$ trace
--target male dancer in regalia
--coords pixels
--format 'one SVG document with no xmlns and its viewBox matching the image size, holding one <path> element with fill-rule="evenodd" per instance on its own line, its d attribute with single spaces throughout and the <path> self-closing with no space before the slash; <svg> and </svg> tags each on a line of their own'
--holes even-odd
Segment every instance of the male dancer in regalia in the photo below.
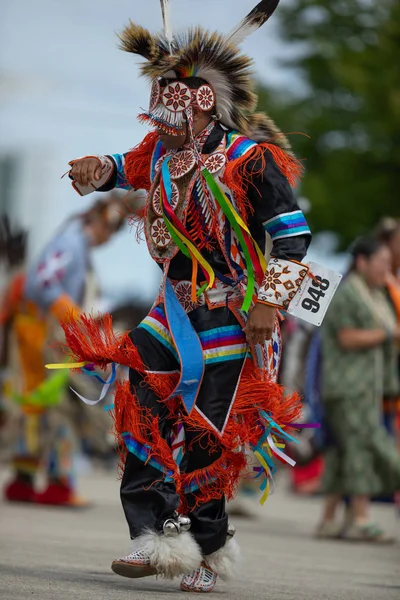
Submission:
<svg viewBox="0 0 400 600">
<path fill-rule="evenodd" d="M 120 36 L 122 49 L 145 58 L 141 70 L 151 83 L 150 107 L 139 119 L 153 128 L 140 144 L 125 154 L 85 157 L 71 161 L 70 176 L 81 190 L 90 186 L 105 191 L 116 188 L 147 190 L 146 210 L 140 216 L 150 254 L 164 272 L 159 295 L 146 319 L 131 334 L 115 337 L 108 317 L 97 326 L 89 316 L 65 325 L 66 339 L 75 359 L 104 367 L 109 361 L 130 366 L 130 382 L 118 385 L 115 398 L 115 423 L 117 435 L 125 450 L 121 497 L 133 544 L 132 553 L 112 563 L 114 572 L 131 578 L 159 574 L 169 577 L 182 574 L 182 590 L 211 592 L 218 576 L 227 577 L 233 568 L 237 545 L 225 509 L 225 498 L 231 498 L 247 463 L 244 448 L 250 446 L 260 460 L 260 470 L 264 475 L 263 491 L 268 492 L 271 455 L 279 453 L 277 444 L 301 413 L 297 396 L 285 396 L 276 381 L 280 352 L 279 311 L 287 310 L 309 271 L 302 261 L 310 241 L 310 230 L 291 190 L 302 171 L 284 136 L 267 116 L 253 112 L 257 101 L 250 77 L 251 60 L 237 48 L 245 36 L 262 25 L 274 11 L 279 0 L 263 0 L 229 36 L 194 28 L 178 36 L 171 35 L 167 1 L 161 1 L 165 31 L 157 36 L 131 22 Z M 267 244 L 272 248 L 266 260 Z"/>
</svg>

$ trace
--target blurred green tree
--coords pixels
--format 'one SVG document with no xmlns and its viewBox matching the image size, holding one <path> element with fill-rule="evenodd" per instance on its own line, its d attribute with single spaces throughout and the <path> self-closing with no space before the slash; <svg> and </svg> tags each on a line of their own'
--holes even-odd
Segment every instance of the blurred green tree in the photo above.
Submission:
<svg viewBox="0 0 400 600">
<path fill-rule="evenodd" d="M 295 69 L 303 85 L 296 92 L 265 87 L 260 89 L 260 109 L 267 110 L 287 132 L 299 131 L 311 136 L 289 135 L 297 156 L 305 159 L 306 173 L 300 193 L 310 199 L 312 207 L 308 218 L 314 231 L 329 230 L 338 232 L 343 248 L 356 236 L 366 232 L 384 215 L 400 216 L 400 2 L 396 0 L 293 0 L 290 4 L 280 6 L 281 30 L 285 44 L 292 44 L 293 57 L 284 61 L 287 67 Z"/>
</svg>

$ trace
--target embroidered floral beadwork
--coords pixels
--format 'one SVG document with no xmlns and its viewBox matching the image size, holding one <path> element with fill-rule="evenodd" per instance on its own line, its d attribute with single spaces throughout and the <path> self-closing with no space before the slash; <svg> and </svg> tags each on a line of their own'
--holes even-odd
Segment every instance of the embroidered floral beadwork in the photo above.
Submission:
<svg viewBox="0 0 400 600">
<path fill-rule="evenodd" d="M 177 81 L 177 82 L 169 84 L 165 89 L 162 95 L 162 100 L 165 107 L 169 110 L 175 112 L 181 112 L 188 108 L 191 102 L 191 93 L 189 88 L 185 85 Z"/>
<path fill-rule="evenodd" d="M 287 309 L 291 301 L 297 292 L 308 271 L 308 267 L 300 263 L 275 258 L 271 258 L 269 262 L 266 274 L 258 293 L 258 301 L 275 304 L 279 307 Z"/>
<path fill-rule="evenodd" d="M 184 312 L 189 312 L 200 306 L 204 304 L 205 300 L 203 294 L 199 297 L 197 302 L 193 303 L 191 293 L 192 289 L 192 285 L 190 281 L 183 280 L 176 283 L 172 283 L 177 297 L 180 303 L 186 311 Z"/>
<path fill-rule="evenodd" d="M 151 226 L 151 235 L 154 242 L 157 246 L 163 248 L 167 246 L 171 242 L 171 238 L 170 234 L 166 225 L 161 217 L 155 219 Z"/>
<path fill-rule="evenodd" d="M 152 202 L 153 210 L 158 216 L 162 216 L 161 195 L 161 190 L 159 185 L 154 192 Z M 178 204 L 179 198 L 179 192 L 178 188 L 175 183 L 172 182 L 172 194 L 170 203 L 173 210 L 175 209 Z"/>
<path fill-rule="evenodd" d="M 170 161 L 169 166 L 170 175 L 171 179 L 177 179 L 183 176 L 191 171 L 194 166 L 196 162 L 195 156 L 193 152 L 189 150 L 184 150 L 173 155 Z"/>
<path fill-rule="evenodd" d="M 160 99 L 161 91 L 160 85 L 157 79 L 155 79 L 152 84 L 151 92 L 150 96 L 149 111 L 152 112 L 157 105 Z"/>
<path fill-rule="evenodd" d="M 225 166 L 226 160 L 225 154 L 218 152 L 211 155 L 207 158 L 205 162 L 205 166 L 211 174 L 215 174 L 219 171 Z"/>
<path fill-rule="evenodd" d="M 215 103 L 215 98 L 214 93 L 212 89 L 209 85 L 202 85 L 197 91 L 196 97 L 196 101 L 198 105 L 202 110 L 206 112 L 211 110 Z"/>
</svg>

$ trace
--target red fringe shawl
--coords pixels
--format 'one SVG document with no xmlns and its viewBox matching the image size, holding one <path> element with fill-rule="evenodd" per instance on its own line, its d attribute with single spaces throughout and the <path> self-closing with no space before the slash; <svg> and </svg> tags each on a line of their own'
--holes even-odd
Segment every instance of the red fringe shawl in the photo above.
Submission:
<svg viewBox="0 0 400 600">
<path fill-rule="evenodd" d="M 141 143 L 131 150 L 125 157 L 125 174 L 128 181 L 132 188 L 136 190 L 142 189 L 148 191 L 150 190 L 151 184 L 150 175 L 151 163 L 151 159 L 156 143 L 158 136 L 157 132 L 149 132 Z"/>
<path fill-rule="evenodd" d="M 292 187 L 296 186 L 304 170 L 303 166 L 299 160 L 288 154 L 278 146 L 268 143 L 260 143 L 244 155 L 227 163 L 224 173 L 224 182 L 234 195 L 237 209 L 241 216 L 246 220 L 249 214 L 253 214 L 253 208 L 247 196 L 248 188 L 252 184 L 251 177 L 256 176 L 261 176 L 266 166 L 267 157 L 265 150 L 269 151 L 282 174 L 286 177 Z M 250 164 L 255 162 L 259 163 L 259 169 L 250 168 Z"/>
<path fill-rule="evenodd" d="M 253 209 L 247 195 L 252 176 L 261 176 L 265 168 L 267 159 L 265 150 L 269 151 L 281 172 L 287 179 L 291 186 L 295 187 L 303 172 L 303 166 L 300 161 L 275 144 L 265 142 L 259 144 L 244 155 L 227 163 L 224 174 L 224 182 L 233 193 L 238 211 L 244 220 L 247 221 L 248 215 L 253 213 Z M 125 172 L 127 180 L 135 190 L 143 189 L 149 191 L 151 186 L 150 175 L 152 155 L 154 151 L 158 135 L 157 132 L 150 132 L 139 145 L 127 154 L 125 161 Z M 208 241 L 197 209 L 194 206 L 187 216 L 192 235 L 196 238 L 200 249 L 205 247 L 210 251 L 212 246 Z M 260 165 L 257 170 L 250 168 L 250 164 L 258 161 Z M 133 216 L 132 221 L 143 219 L 144 213 Z"/>
</svg>

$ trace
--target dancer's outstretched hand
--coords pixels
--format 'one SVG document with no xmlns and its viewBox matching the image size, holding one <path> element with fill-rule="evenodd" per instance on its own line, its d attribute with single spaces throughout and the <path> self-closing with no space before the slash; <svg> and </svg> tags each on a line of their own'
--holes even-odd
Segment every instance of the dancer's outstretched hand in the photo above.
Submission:
<svg viewBox="0 0 400 600">
<path fill-rule="evenodd" d="M 257 303 L 250 313 L 246 326 L 242 329 L 245 332 L 248 343 L 252 345 L 262 344 L 267 340 L 271 339 L 275 321 L 277 307 L 268 305 L 261 303 Z"/>
<path fill-rule="evenodd" d="M 94 157 L 83 157 L 70 162 L 71 168 L 69 175 L 75 182 L 83 186 L 88 186 L 91 182 L 100 180 L 102 172 L 102 163 L 98 158 Z"/>
</svg>

